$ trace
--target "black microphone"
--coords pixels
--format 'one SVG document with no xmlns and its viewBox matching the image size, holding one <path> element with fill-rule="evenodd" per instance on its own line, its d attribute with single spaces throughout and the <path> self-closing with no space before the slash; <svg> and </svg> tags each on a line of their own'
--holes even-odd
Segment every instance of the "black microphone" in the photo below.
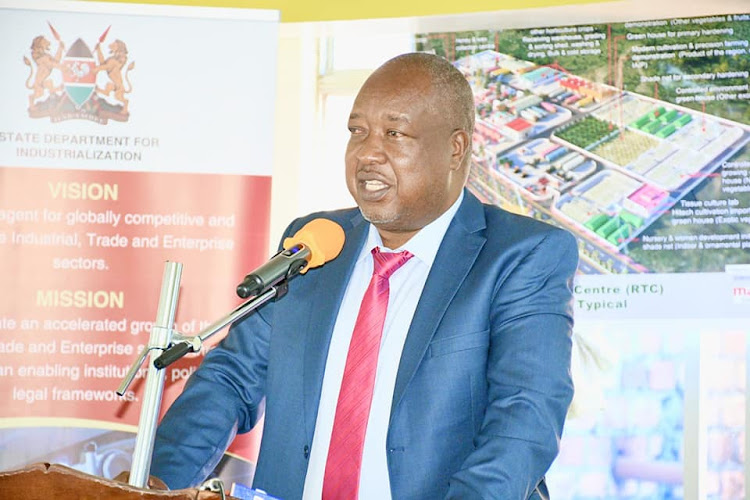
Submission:
<svg viewBox="0 0 750 500">
<path fill-rule="evenodd" d="M 283 250 L 275 255 L 267 262 L 246 276 L 243 281 L 237 288 L 237 295 L 243 299 L 252 295 L 256 295 L 284 280 L 289 278 L 297 274 L 307 265 L 309 256 L 311 255 L 310 249 L 302 244 L 292 246 L 290 249 Z"/>
<path fill-rule="evenodd" d="M 338 256 L 344 244 L 344 233 L 342 227 L 330 220 L 319 218 L 311 221 L 304 226 L 291 237 L 284 240 L 283 245 L 284 249 L 275 255 L 267 262 L 246 276 L 236 291 L 238 296 L 244 299 L 250 296 L 259 294 L 273 286 L 299 273 L 305 273 L 307 269 L 317 267 Z"/>
</svg>

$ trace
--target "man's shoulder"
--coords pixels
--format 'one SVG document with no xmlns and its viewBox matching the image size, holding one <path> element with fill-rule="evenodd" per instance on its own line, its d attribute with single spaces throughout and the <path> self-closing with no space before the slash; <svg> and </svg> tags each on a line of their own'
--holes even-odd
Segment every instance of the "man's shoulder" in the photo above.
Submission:
<svg viewBox="0 0 750 500">
<path fill-rule="evenodd" d="M 506 239 L 511 238 L 526 239 L 530 238 L 539 240 L 550 238 L 555 241 L 559 241 L 565 244 L 571 244 L 576 240 L 568 230 L 545 221 L 540 220 L 530 216 L 514 213 L 494 205 L 483 204 L 487 227 L 487 236 L 490 240 L 495 238 Z"/>
<path fill-rule="evenodd" d="M 550 267 L 563 269 L 567 275 L 572 275 L 578 265 L 578 243 L 576 237 L 567 229 L 528 216 L 513 213 L 495 206 L 484 204 L 486 227 L 485 234 L 487 241 L 484 247 L 486 252 L 495 255 L 513 255 L 524 260 L 528 256 L 533 255 L 540 269 Z"/>
</svg>

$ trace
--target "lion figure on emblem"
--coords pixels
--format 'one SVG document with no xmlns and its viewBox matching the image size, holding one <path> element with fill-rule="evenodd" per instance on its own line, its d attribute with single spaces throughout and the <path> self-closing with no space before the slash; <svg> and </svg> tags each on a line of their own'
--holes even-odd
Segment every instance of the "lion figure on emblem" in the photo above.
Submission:
<svg viewBox="0 0 750 500">
<path fill-rule="evenodd" d="M 134 67 L 135 63 L 131 62 L 123 72 L 125 66 L 128 58 L 128 52 L 126 44 L 119 39 L 112 42 L 108 47 L 111 55 L 105 59 L 102 53 L 101 45 L 97 44 L 95 48 L 98 62 L 95 72 L 106 71 L 109 80 L 104 88 L 97 86 L 96 90 L 98 94 L 107 97 L 113 94 L 114 98 L 123 105 L 121 112 L 123 114 L 127 114 L 129 102 L 124 95 L 132 91 L 132 85 L 129 79 L 129 73 Z M 127 82 L 127 88 L 125 87 L 124 82 Z"/>
<path fill-rule="evenodd" d="M 25 55 L 23 58 L 24 62 L 30 69 L 30 73 L 26 83 L 27 88 L 33 90 L 32 94 L 29 97 L 29 107 L 33 108 L 36 100 L 44 96 L 46 89 L 51 95 L 62 91 L 63 87 L 62 84 L 56 86 L 51 76 L 53 70 L 58 69 L 64 71 L 61 61 L 64 46 L 63 42 L 59 41 L 57 53 L 54 57 L 50 54 L 51 42 L 41 35 L 34 38 L 31 45 L 31 52 L 32 58 L 36 66 L 36 73 L 30 60 Z"/>
</svg>

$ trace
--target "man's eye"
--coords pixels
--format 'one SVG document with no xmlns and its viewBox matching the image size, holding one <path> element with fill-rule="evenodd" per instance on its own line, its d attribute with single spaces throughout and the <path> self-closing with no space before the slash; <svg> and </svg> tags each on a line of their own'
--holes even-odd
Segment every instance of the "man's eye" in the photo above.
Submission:
<svg viewBox="0 0 750 500">
<path fill-rule="evenodd" d="M 391 137 L 400 137 L 404 135 L 400 132 L 396 130 L 389 130 L 388 132 L 387 130 L 387 135 Z"/>
<path fill-rule="evenodd" d="M 357 127 L 348 127 L 349 131 L 352 135 L 357 135 L 363 133 L 363 131 L 361 128 Z"/>
</svg>

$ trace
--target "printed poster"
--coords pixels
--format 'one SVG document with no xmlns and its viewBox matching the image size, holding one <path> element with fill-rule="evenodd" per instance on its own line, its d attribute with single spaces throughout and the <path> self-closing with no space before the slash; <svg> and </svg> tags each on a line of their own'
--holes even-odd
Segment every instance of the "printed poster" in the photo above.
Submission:
<svg viewBox="0 0 750 500">
<path fill-rule="evenodd" d="M 476 94 L 478 115 L 470 188 L 483 199 L 564 227 L 579 237 L 582 261 L 580 271 L 589 274 L 720 272 L 729 264 L 750 264 L 750 107 L 749 72 L 750 14 L 727 15 L 510 30 L 418 34 L 416 49 L 435 52 L 448 58 L 467 76 Z"/>
<path fill-rule="evenodd" d="M 114 393 L 148 339 L 156 315 L 165 261 L 183 263 L 175 330 L 189 336 L 197 333 L 240 303 L 233 290 L 247 272 L 267 259 L 271 177 L 272 133 L 278 15 L 275 11 L 118 5 L 87 3 L 0 3 L 0 30 L 5 36 L 0 58 L 0 224 L 0 451 L 0 470 L 12 470 L 40 461 L 59 463 L 107 478 L 129 468 L 144 387 L 145 364 L 122 399 Z M 236 440 L 219 471 L 226 482 L 249 482 L 261 434 L 255 432 Z M 202 359 L 200 353 L 184 358 L 167 369 L 162 414 Z M 223 333 L 210 338 L 207 347 L 221 339 Z"/>
</svg>

